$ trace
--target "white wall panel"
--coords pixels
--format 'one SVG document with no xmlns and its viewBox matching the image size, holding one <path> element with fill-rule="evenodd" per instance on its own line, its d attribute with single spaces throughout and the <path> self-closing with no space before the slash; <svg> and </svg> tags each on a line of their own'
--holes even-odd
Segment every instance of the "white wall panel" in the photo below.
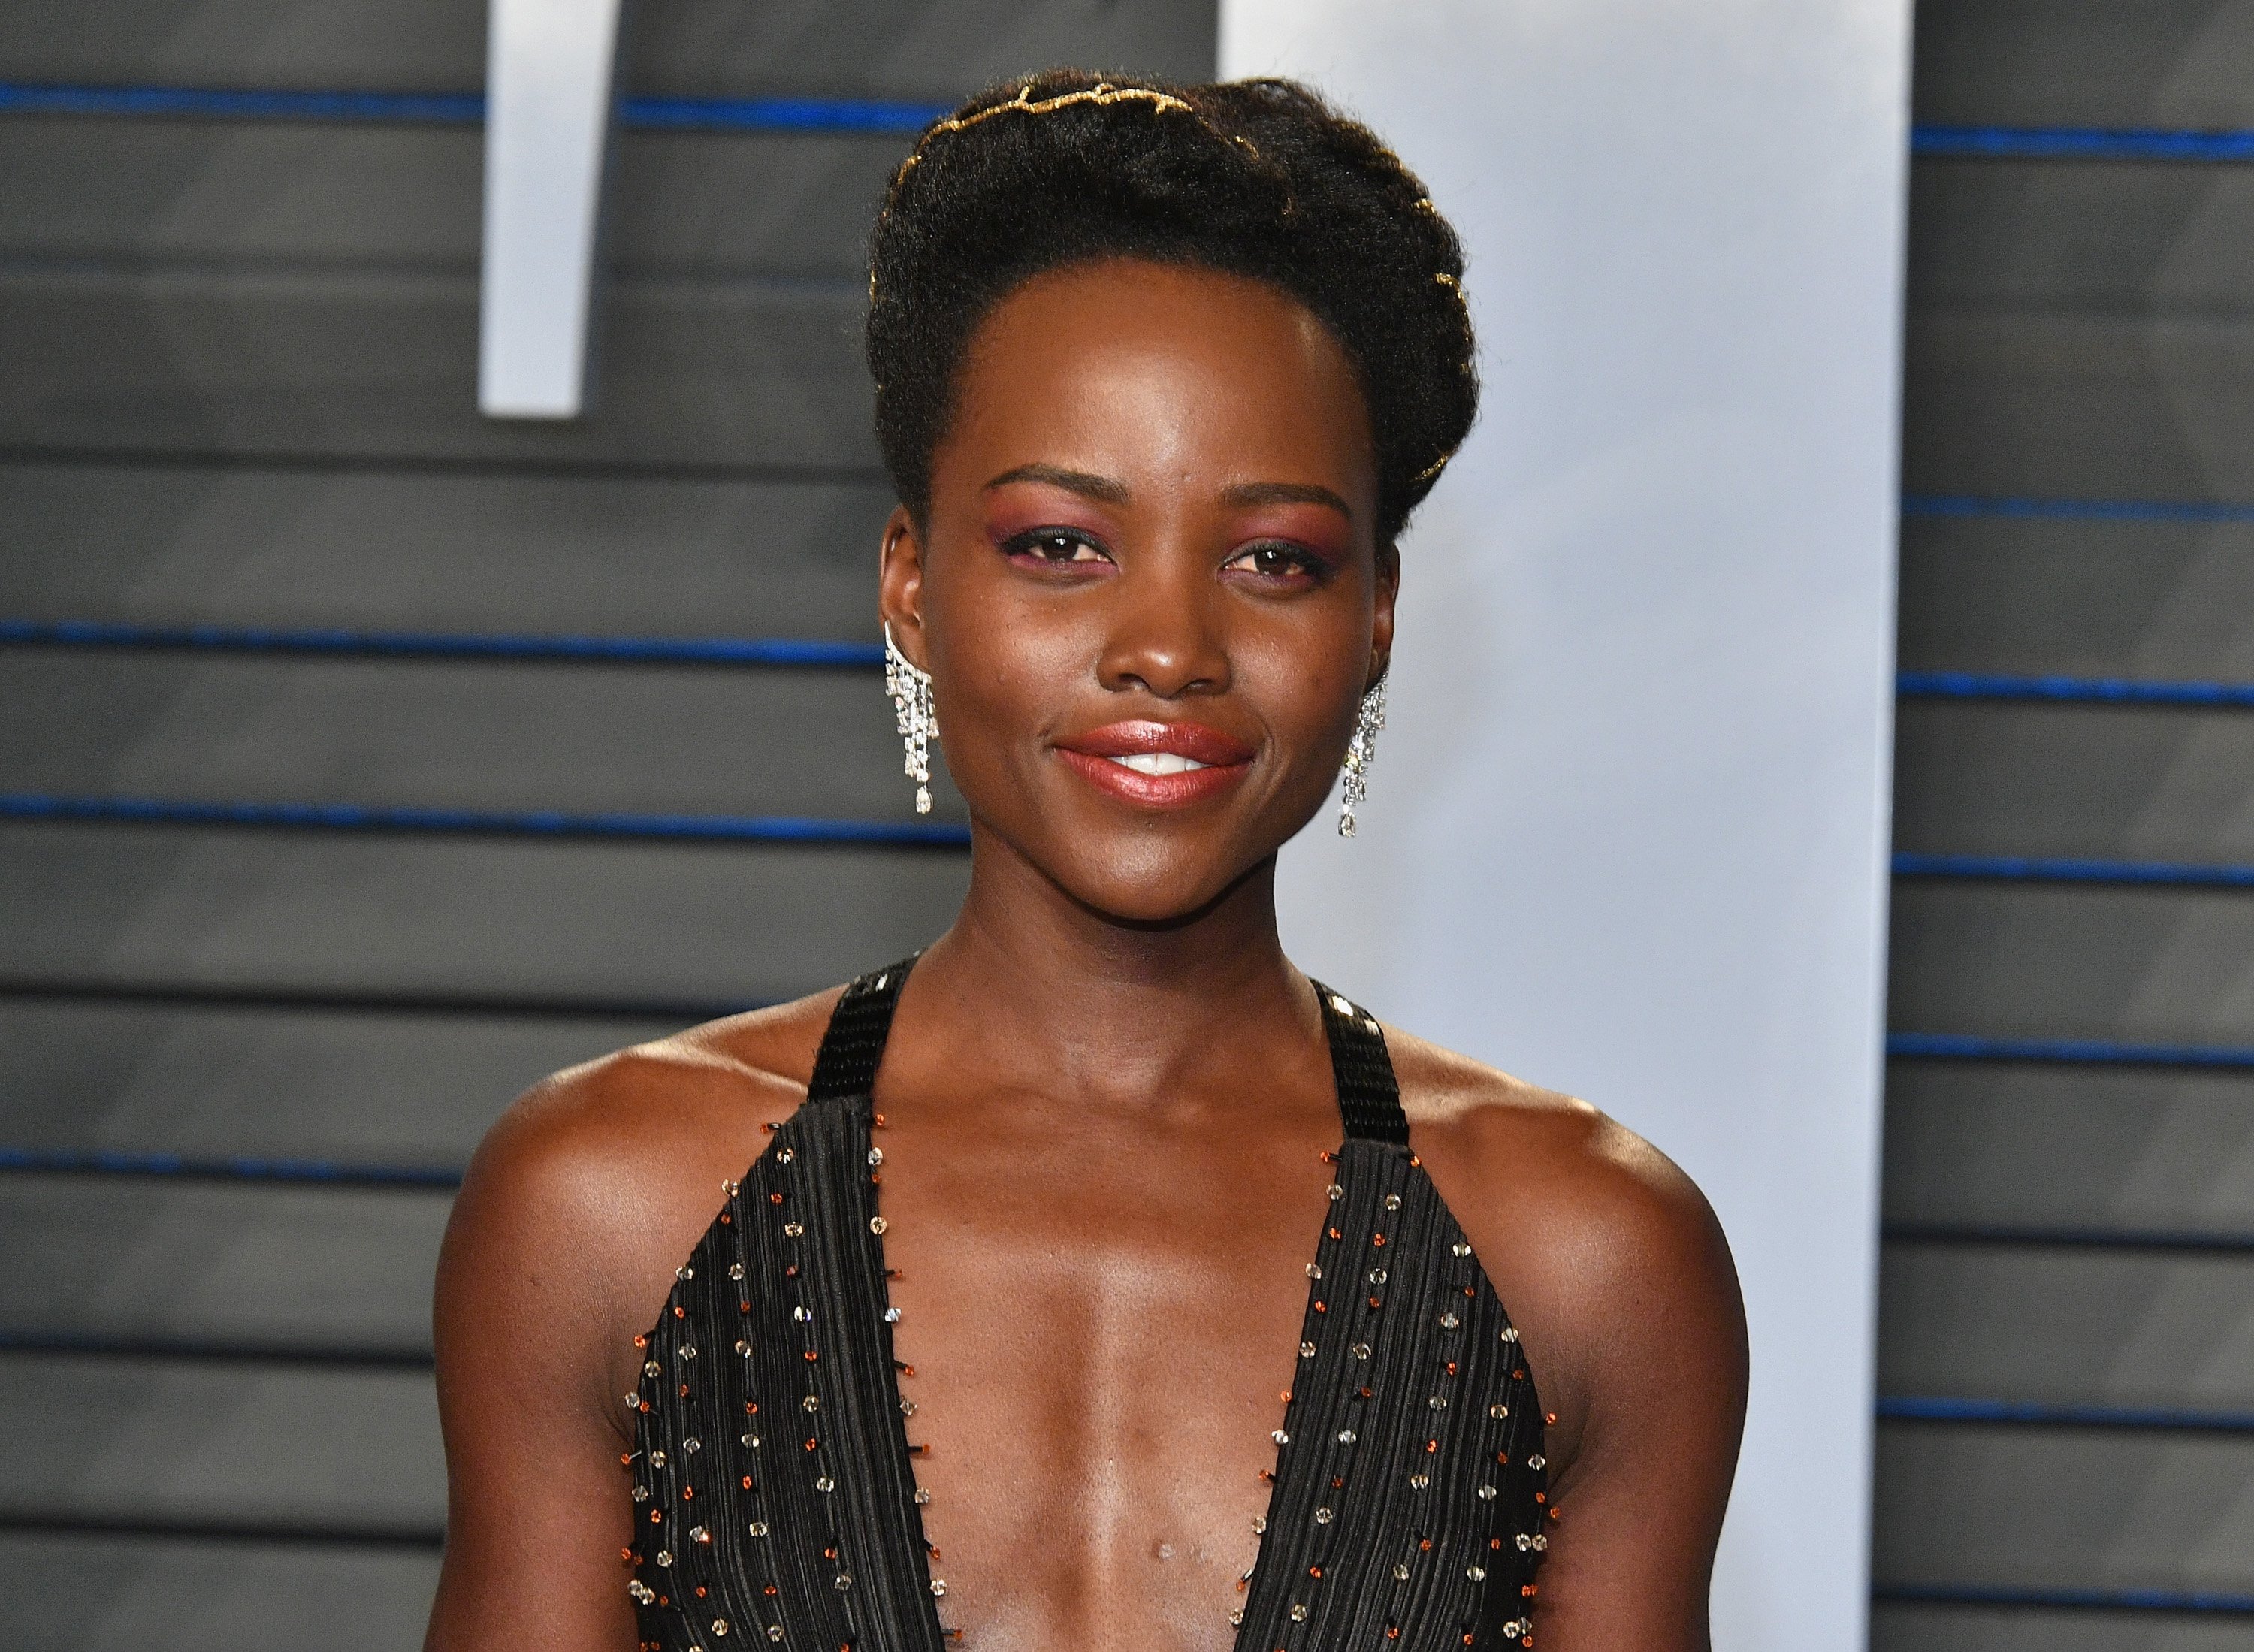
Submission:
<svg viewBox="0 0 2254 1652">
<path fill-rule="evenodd" d="M 1716 1644 L 1736 1652 L 1815 1652 L 1864 1643 L 1908 2 L 1904 0 L 1224 0 L 1223 72 L 1298 74 L 1322 86 L 1392 139 L 1467 238 L 1487 391 L 1485 416 L 1405 542 L 1402 632 L 1391 705 L 1359 839 L 1341 844 L 1324 821 L 1284 855 L 1285 936 L 1301 962 L 1402 1023 L 1537 1081 L 1586 1096 L 1659 1144 L 1700 1180 L 1730 1231 L 1746 1287 L 1755 1353 L 1749 1432 L 1716 1586 Z"/>
</svg>

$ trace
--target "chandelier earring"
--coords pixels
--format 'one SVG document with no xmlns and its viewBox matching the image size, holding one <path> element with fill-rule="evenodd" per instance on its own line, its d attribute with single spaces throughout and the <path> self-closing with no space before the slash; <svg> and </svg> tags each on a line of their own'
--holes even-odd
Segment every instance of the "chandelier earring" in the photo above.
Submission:
<svg viewBox="0 0 2254 1652">
<path fill-rule="evenodd" d="M 895 705 L 897 729 L 903 739 L 905 750 L 904 773 L 916 782 L 915 811 L 920 815 L 930 813 L 928 745 L 936 725 L 929 674 L 916 666 L 896 647 L 887 622 L 884 627 L 885 654 L 885 689 Z"/>
<path fill-rule="evenodd" d="M 1382 679 L 1365 691 L 1358 711 L 1355 726 L 1343 761 L 1344 789 L 1338 830 L 1340 836 L 1350 838 L 1356 835 L 1356 812 L 1367 796 L 1367 773 L 1374 759 L 1377 734 L 1385 726 L 1386 702 Z"/>
</svg>

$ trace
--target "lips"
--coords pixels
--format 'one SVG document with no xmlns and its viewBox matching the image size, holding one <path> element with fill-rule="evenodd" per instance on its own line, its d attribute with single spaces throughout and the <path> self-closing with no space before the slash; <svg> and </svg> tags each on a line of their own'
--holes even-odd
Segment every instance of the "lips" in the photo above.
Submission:
<svg viewBox="0 0 2254 1652">
<path fill-rule="evenodd" d="M 1163 808 L 1187 805 L 1214 796 L 1238 782 L 1247 774 L 1255 748 L 1232 736 L 1201 724 L 1136 720 L 1116 723 L 1060 741 L 1055 748 L 1060 759 L 1100 790 L 1144 807 Z"/>
</svg>

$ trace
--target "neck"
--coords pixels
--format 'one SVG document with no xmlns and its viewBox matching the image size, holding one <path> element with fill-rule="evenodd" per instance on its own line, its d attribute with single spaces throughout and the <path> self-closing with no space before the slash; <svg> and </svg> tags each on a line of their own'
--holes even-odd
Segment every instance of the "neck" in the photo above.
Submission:
<svg viewBox="0 0 2254 1652">
<path fill-rule="evenodd" d="M 1320 1015 L 1305 979 L 1283 954 L 1275 919 L 1273 856 L 1256 865 L 1208 905 L 1181 918 L 1160 923 L 1121 920 L 1081 904 L 1015 852 L 982 831 L 974 844 L 972 885 L 958 919 L 918 967 L 923 988 L 955 1000 L 981 1032 L 979 1065 L 1022 1074 L 1029 1082 L 1126 1100 L 1166 1095 L 1190 1071 L 1210 1070 L 1222 1053 L 1257 1060 L 1267 1049 L 1320 1047 Z"/>
</svg>

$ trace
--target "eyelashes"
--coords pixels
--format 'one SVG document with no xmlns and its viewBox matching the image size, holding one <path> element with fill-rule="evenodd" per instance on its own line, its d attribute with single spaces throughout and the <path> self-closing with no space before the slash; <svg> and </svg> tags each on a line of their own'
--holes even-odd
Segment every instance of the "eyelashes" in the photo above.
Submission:
<svg viewBox="0 0 2254 1652">
<path fill-rule="evenodd" d="M 1320 582 L 1335 571 L 1329 560 L 1309 550 L 1286 542 L 1265 542 L 1240 550 L 1224 566 L 1224 572 L 1241 569 L 1261 578 L 1273 580 Z"/>
<path fill-rule="evenodd" d="M 1112 562 L 1109 550 L 1094 536 L 1079 529 L 1062 527 L 1040 527 L 1013 535 L 1001 542 L 1000 550 L 1011 558 L 1024 558 L 1046 566 L 1091 566 Z"/>
<path fill-rule="evenodd" d="M 1000 541 L 998 548 L 1006 557 L 1043 568 L 1090 570 L 1116 565 L 1116 557 L 1100 538 L 1087 530 L 1069 527 L 1046 526 L 1022 531 Z M 1284 541 L 1264 541 L 1236 550 L 1222 566 L 1222 573 L 1246 575 L 1259 584 L 1293 587 L 1324 583 L 1337 571 L 1330 559 L 1306 547 Z"/>
</svg>

